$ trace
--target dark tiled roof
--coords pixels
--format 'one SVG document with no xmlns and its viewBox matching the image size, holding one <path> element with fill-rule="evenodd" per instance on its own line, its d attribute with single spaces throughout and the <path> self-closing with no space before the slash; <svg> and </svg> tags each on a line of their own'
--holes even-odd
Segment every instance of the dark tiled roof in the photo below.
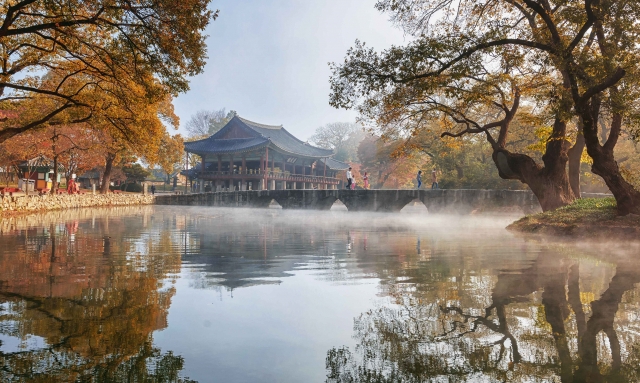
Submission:
<svg viewBox="0 0 640 383">
<path fill-rule="evenodd" d="M 199 141 L 189 142 L 185 142 L 185 147 L 187 151 L 200 154 L 201 153 L 207 154 L 228 153 L 242 152 L 256 149 L 268 145 L 268 139 L 260 137 L 233 139 L 214 139 L 215 135 Z"/>
<path fill-rule="evenodd" d="M 31 170 L 37 168 L 47 168 L 52 169 L 54 166 L 54 161 L 44 156 L 40 156 L 21 163 L 18 167 Z M 63 170 L 64 168 L 62 164 L 58 163 L 58 169 Z"/>
<path fill-rule="evenodd" d="M 350 165 L 341 161 L 336 160 L 332 158 L 326 158 L 326 160 L 323 158 L 319 160 L 322 164 L 326 163 L 327 167 L 333 170 L 346 170 L 348 169 Z"/>
<path fill-rule="evenodd" d="M 198 154 L 217 154 L 243 152 L 257 149 L 271 144 L 284 152 L 295 155 L 307 157 L 327 157 L 333 155 L 333 151 L 312 146 L 299 140 L 281 126 L 275 126 L 256 123 L 239 117 L 235 116 L 219 131 L 210 137 L 199 141 L 189 142 L 184 143 L 187 151 Z M 228 131 L 234 128 L 242 127 L 249 130 L 255 137 L 247 138 L 222 139 Z"/>
</svg>

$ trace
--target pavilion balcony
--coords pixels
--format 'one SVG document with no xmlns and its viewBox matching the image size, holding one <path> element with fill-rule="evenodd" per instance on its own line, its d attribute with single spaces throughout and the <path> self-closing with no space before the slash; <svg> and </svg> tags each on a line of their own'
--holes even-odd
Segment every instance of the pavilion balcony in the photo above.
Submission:
<svg viewBox="0 0 640 383">
<path fill-rule="evenodd" d="M 256 169 L 249 169 L 243 172 L 239 171 L 229 172 L 231 171 L 197 171 L 197 178 L 208 181 L 211 180 L 218 180 L 237 179 L 237 180 L 257 178 L 262 179 L 291 182 L 299 182 L 323 184 L 334 185 L 338 185 L 340 181 L 336 178 L 310 175 L 292 174 L 289 172 L 266 171 L 266 172 Z"/>
</svg>

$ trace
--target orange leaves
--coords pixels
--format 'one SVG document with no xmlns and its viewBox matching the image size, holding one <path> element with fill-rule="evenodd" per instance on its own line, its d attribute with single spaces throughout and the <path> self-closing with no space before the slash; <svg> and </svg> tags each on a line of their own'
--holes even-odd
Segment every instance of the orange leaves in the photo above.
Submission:
<svg viewBox="0 0 640 383">
<path fill-rule="evenodd" d="M 0 56 L 1 80 L 0 93 L 7 98 L 0 102 L 0 110 L 29 110 L 11 123 L 0 115 L 0 142 L 23 131 L 35 128 L 59 116 L 64 110 L 69 122 L 86 122 L 88 116 L 112 107 L 109 101 L 120 98 L 117 103 L 127 103 L 128 93 L 136 93 L 135 85 L 145 88 L 146 97 L 153 94 L 147 90 L 156 88 L 156 82 L 166 88 L 152 97 L 157 98 L 163 93 L 174 95 L 188 89 L 187 76 L 201 72 L 205 62 L 206 52 L 203 31 L 212 18 L 212 12 L 207 9 L 210 0 L 150 1 L 72 0 L 59 1 L 13 2 L 16 17 L 7 19 L 0 34 L 0 43 L 5 51 L 14 53 Z M 171 125 L 177 124 L 174 112 L 163 113 Z M 33 108 L 33 97 L 39 97 L 38 107 Z"/>
</svg>

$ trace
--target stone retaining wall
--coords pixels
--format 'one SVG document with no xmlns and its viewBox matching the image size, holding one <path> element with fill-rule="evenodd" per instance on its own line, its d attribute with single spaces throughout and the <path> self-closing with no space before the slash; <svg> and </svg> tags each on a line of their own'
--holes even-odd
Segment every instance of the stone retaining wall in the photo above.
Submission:
<svg viewBox="0 0 640 383">
<path fill-rule="evenodd" d="M 45 211 L 62 209 L 92 207 L 107 206 L 120 206 L 150 204 L 154 204 L 154 198 L 152 195 L 134 194 L 117 194 L 111 193 L 109 194 L 53 195 L 31 196 L 8 196 L 0 197 L 0 215 L 4 212 L 18 212 Z"/>
<path fill-rule="evenodd" d="M 58 225 L 75 221 L 91 221 L 92 225 L 99 224 L 108 227 L 109 222 L 116 222 L 121 217 L 135 215 L 141 217 L 144 222 L 150 220 L 153 214 L 154 209 L 153 205 L 126 205 L 95 207 L 78 209 L 64 209 L 45 211 L 29 212 L 13 215 L 0 216 L 0 235 L 13 232 L 17 230 L 27 230 L 37 228 L 48 227 L 51 225 Z"/>
</svg>

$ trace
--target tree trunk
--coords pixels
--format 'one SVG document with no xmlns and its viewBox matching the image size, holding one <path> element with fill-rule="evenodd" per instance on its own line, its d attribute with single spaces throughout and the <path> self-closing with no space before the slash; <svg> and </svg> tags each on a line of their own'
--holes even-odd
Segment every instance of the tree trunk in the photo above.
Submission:
<svg viewBox="0 0 640 383">
<path fill-rule="evenodd" d="M 612 153 L 604 153 L 594 150 L 588 151 L 593 159 L 592 172 L 602 177 L 608 187 L 616 199 L 617 207 L 617 211 L 619 215 L 626 215 L 631 213 L 636 214 L 640 214 L 640 192 L 633 187 L 630 183 L 625 180 L 621 173 L 618 165 Z"/>
<path fill-rule="evenodd" d="M 553 140 L 548 143 L 547 153 L 542 159 L 546 161 L 544 168 L 538 164 L 530 157 L 523 154 L 511 153 L 503 149 L 495 150 L 492 157 L 498 169 L 500 177 L 504 179 L 516 179 L 528 185 L 531 190 L 537 198 L 544 212 L 568 205 L 575 200 L 566 171 L 566 165 L 568 161 L 567 149 L 569 142 L 561 140 Z M 554 161 L 549 158 L 548 153 L 557 151 L 562 154 Z"/>
<path fill-rule="evenodd" d="M 53 158 L 53 163 L 54 169 L 53 175 L 52 186 L 50 192 L 51 194 L 55 194 L 57 193 L 58 185 L 57 178 L 58 180 L 58 155 L 54 155 Z"/>
<path fill-rule="evenodd" d="M 111 173 L 112 171 L 113 163 L 115 159 L 115 155 L 110 153 L 106 155 L 106 159 L 105 168 L 103 175 L 101 183 L 101 187 L 100 191 L 103 195 L 104 194 L 108 193 L 109 189 Z"/>
<path fill-rule="evenodd" d="M 573 147 L 570 148 L 568 152 L 569 160 L 568 159 L 569 165 L 569 182 L 573 193 L 576 198 L 581 198 L 580 177 L 580 173 L 581 159 L 585 146 L 585 141 L 582 132 L 581 128 L 576 138 L 576 142 Z"/>
<path fill-rule="evenodd" d="M 618 138 L 620 134 L 622 122 L 622 115 L 618 114 L 613 114 L 611 125 L 609 131 L 609 136 L 604 144 L 600 145 L 598 134 L 598 127 L 596 123 L 600 108 L 599 100 L 593 100 L 589 106 L 581 105 L 579 112 L 583 121 L 583 132 L 587 151 L 593 160 L 592 168 L 592 172 L 602 177 L 611 192 L 616 200 L 617 206 L 617 211 L 619 215 L 626 215 L 631 213 L 640 214 L 640 192 L 633 187 L 630 183 L 625 180 L 621 173 L 613 152 Z"/>
</svg>

